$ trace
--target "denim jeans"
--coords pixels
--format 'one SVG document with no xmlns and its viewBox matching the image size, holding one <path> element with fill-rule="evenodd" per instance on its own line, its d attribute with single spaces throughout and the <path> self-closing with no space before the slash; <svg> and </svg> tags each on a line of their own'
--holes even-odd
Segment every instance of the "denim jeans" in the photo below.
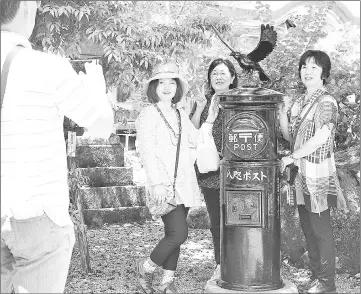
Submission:
<svg viewBox="0 0 361 294">
<path fill-rule="evenodd" d="M 70 226 L 61 227 L 57 225 L 45 214 L 41 216 L 23 220 L 6 217 L 1 218 L 1 293 L 10 293 L 13 286 L 16 293 L 63 293 L 68 273 L 73 248 L 75 241 L 74 227 Z"/>
</svg>

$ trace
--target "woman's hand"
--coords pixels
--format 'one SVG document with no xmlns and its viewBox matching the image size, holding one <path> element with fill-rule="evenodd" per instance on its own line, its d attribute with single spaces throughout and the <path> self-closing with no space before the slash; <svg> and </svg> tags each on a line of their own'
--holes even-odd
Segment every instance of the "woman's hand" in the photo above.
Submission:
<svg viewBox="0 0 361 294">
<path fill-rule="evenodd" d="M 279 104 L 278 105 L 278 111 L 279 115 L 286 115 L 287 113 L 287 109 L 285 104 L 284 102 Z"/>
<path fill-rule="evenodd" d="M 168 194 L 167 190 L 165 185 L 161 184 L 158 184 L 153 186 L 153 195 L 157 203 L 161 205 L 162 204 L 166 201 Z"/>
<path fill-rule="evenodd" d="M 280 103 L 278 106 L 279 115 L 280 114 L 287 114 L 288 109 L 292 106 L 292 98 L 288 96 L 284 96 L 283 101 L 283 103 Z"/>
<path fill-rule="evenodd" d="M 219 98 L 217 94 L 214 94 L 212 98 L 209 110 L 207 120 L 205 121 L 212 123 L 215 121 L 218 115 L 219 111 Z"/>
<path fill-rule="evenodd" d="M 286 156 L 282 158 L 280 162 L 281 163 L 280 166 L 280 172 L 283 173 L 286 167 L 287 166 L 293 163 L 294 161 L 293 157 L 289 156 Z"/>
<path fill-rule="evenodd" d="M 203 111 L 207 103 L 207 100 L 205 96 L 205 90 L 203 85 L 201 89 L 202 90 L 198 90 L 199 94 L 197 96 L 196 94 L 195 100 L 197 107 L 197 108 L 199 111 Z"/>
</svg>

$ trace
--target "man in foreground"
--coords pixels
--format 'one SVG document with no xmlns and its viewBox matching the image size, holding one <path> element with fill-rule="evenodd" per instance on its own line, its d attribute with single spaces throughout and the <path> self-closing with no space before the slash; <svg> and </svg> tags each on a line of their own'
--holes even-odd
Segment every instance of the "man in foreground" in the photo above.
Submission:
<svg viewBox="0 0 361 294">
<path fill-rule="evenodd" d="M 28 40 L 34 28 L 36 13 L 40 1 L 0 0 L 2 91 L 3 81 L 7 77 L 5 91 L 1 101 L 1 293 L 10 293 L 13 286 L 16 293 L 63 293 L 65 285 L 75 238 L 73 224 L 68 213 L 69 201 L 66 152 L 63 130 L 64 114 L 79 125 L 87 128 L 90 134 L 99 137 L 108 138 L 112 131 L 113 123 L 113 115 L 111 107 L 107 100 L 105 83 L 101 67 L 93 63 L 85 64 L 86 74 L 78 75 L 65 58 L 33 50 Z M 7 64 L 9 64 L 8 75 L 6 73 Z M 9 55 L 13 57 L 10 64 Z"/>
</svg>

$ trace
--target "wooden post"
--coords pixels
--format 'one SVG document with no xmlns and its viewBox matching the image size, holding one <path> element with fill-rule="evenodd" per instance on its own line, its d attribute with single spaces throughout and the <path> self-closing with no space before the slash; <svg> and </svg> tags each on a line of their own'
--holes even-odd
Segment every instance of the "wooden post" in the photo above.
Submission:
<svg viewBox="0 0 361 294">
<path fill-rule="evenodd" d="M 84 219 L 82 210 L 82 206 L 79 195 L 79 189 L 77 189 L 74 195 L 73 202 L 78 212 L 79 218 L 79 223 L 75 224 L 75 229 L 76 235 L 78 242 L 82 268 L 88 274 L 91 270 L 90 258 L 89 254 L 87 238 L 86 231 L 86 226 L 84 223 Z M 76 162 L 75 158 L 76 150 L 76 132 L 68 131 L 68 146 L 67 151 L 69 167 L 69 171 L 75 171 L 76 167 Z"/>
</svg>

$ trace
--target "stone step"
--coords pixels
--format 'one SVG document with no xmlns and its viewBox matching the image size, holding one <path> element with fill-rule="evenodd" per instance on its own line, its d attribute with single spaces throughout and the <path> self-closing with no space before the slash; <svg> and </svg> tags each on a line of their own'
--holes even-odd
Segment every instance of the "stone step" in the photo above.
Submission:
<svg viewBox="0 0 361 294">
<path fill-rule="evenodd" d="M 132 207 L 107 208 L 97 209 L 83 209 L 84 220 L 85 224 L 90 228 L 101 228 L 105 223 L 110 224 L 116 223 L 121 224 L 133 222 L 143 222 L 152 218 L 146 206 L 136 206 Z"/>
<path fill-rule="evenodd" d="M 142 206 L 146 206 L 146 190 L 144 186 L 137 186 L 130 185 L 126 186 L 121 186 L 99 187 L 82 187 L 80 190 L 80 197 L 82 204 L 83 209 L 91 209 L 108 208 L 123 207 Z"/>
<path fill-rule="evenodd" d="M 122 186 L 127 185 L 133 185 L 133 169 L 130 167 L 95 167 L 93 168 L 77 168 L 79 174 L 87 179 L 87 186 L 94 187 Z"/>
<path fill-rule="evenodd" d="M 106 139 L 95 137 L 89 136 L 87 132 L 85 132 L 83 136 L 77 136 L 77 140 L 76 144 L 77 148 L 79 146 L 99 145 L 120 145 L 121 143 L 119 136 L 113 134 L 108 138 L 110 139 Z"/>
<path fill-rule="evenodd" d="M 92 145 L 77 146 L 76 151 L 76 163 L 77 167 L 81 168 L 100 167 L 124 167 L 124 149 L 123 145 L 96 145 L 94 144 Z"/>
</svg>

